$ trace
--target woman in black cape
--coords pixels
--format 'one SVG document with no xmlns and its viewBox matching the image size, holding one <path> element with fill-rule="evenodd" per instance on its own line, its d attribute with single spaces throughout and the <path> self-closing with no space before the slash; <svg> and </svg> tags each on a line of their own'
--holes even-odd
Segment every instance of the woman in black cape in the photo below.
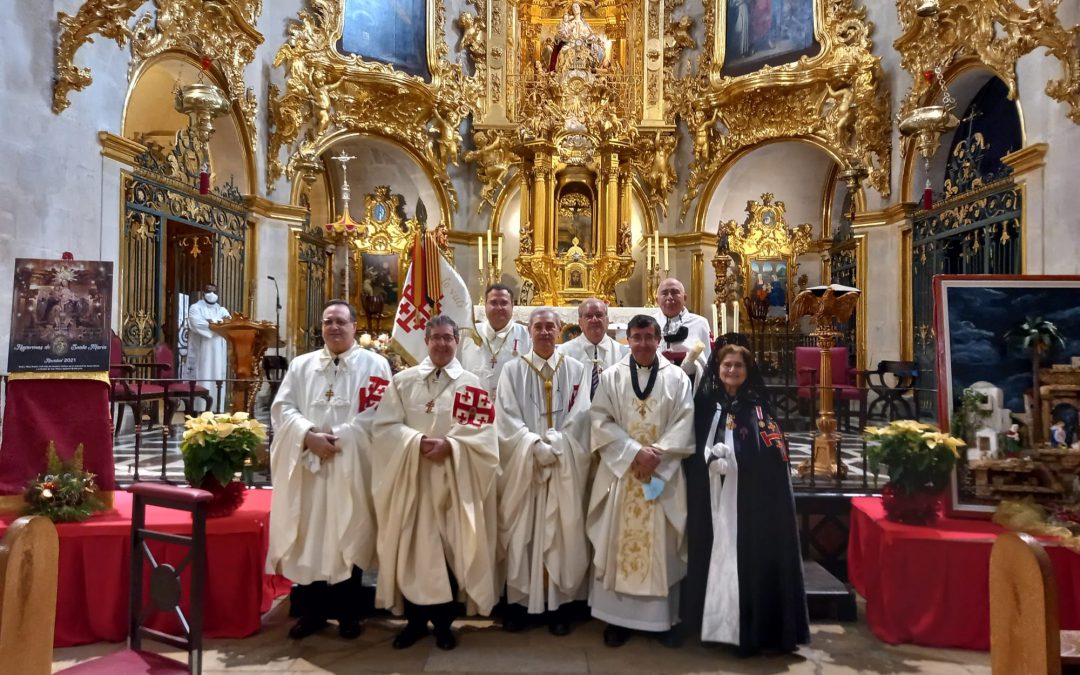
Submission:
<svg viewBox="0 0 1080 675">
<path fill-rule="evenodd" d="M 706 601 L 713 544 L 713 520 L 709 464 L 734 460 L 737 481 L 732 481 L 730 470 L 724 478 L 724 489 L 736 489 L 734 514 L 736 561 L 722 577 L 737 569 L 738 607 L 720 605 L 721 622 L 732 628 L 719 641 L 736 643 L 740 654 L 749 655 L 763 650 L 789 652 L 810 641 L 800 547 L 789 468 L 782 434 L 767 407 L 764 383 L 750 350 L 730 343 L 713 351 L 695 397 L 696 454 L 685 460 L 688 507 L 687 537 L 689 550 L 688 569 L 681 596 L 685 628 L 700 633 Z M 734 455 L 717 460 L 712 449 L 728 439 Z M 717 625 L 717 607 L 712 607 L 706 628 Z M 702 640 L 718 640 L 714 630 Z"/>
</svg>

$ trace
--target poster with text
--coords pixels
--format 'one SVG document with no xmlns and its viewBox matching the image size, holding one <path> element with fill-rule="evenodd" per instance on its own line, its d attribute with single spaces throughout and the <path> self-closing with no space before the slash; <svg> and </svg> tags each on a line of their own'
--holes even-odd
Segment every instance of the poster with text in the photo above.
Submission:
<svg viewBox="0 0 1080 675">
<path fill-rule="evenodd" d="M 16 259 L 15 266 L 10 343 L 8 364 L 10 372 L 76 372 L 105 371 L 109 370 L 110 318 L 112 283 L 112 262 L 38 259 Z"/>
</svg>

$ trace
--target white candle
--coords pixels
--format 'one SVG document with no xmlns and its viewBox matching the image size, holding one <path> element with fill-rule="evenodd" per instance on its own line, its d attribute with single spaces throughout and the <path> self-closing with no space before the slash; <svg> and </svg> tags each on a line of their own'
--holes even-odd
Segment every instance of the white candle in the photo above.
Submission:
<svg viewBox="0 0 1080 675">
<path fill-rule="evenodd" d="M 734 303 L 733 326 L 733 332 L 738 333 L 739 331 L 739 315 L 740 311 L 738 298 Z"/>
<path fill-rule="evenodd" d="M 496 268 L 501 271 L 502 267 L 503 243 L 504 237 L 501 234 L 498 238 L 498 242 L 497 257 Z"/>
<path fill-rule="evenodd" d="M 669 239 L 665 237 L 664 242 L 664 267 L 665 271 L 670 271 L 669 256 L 669 249 L 668 245 Z"/>
<path fill-rule="evenodd" d="M 654 263 L 657 267 L 659 264 L 659 257 L 660 251 L 659 236 L 658 231 L 654 231 L 654 240 L 653 244 L 654 258 Z"/>
<path fill-rule="evenodd" d="M 715 303 L 711 305 L 713 335 L 719 335 L 719 331 L 718 314 L 716 305 Z"/>
<path fill-rule="evenodd" d="M 487 252 L 488 258 L 487 260 L 490 265 L 494 258 L 492 244 L 492 230 L 489 228 L 487 231 Z"/>
<path fill-rule="evenodd" d="M 728 331 L 727 328 L 727 306 L 725 301 L 721 306 L 721 335 L 726 335 Z"/>
<path fill-rule="evenodd" d="M 478 236 L 477 240 L 478 248 L 478 269 L 482 274 L 484 267 L 483 240 L 483 236 Z"/>
<path fill-rule="evenodd" d="M 647 265 L 646 267 L 647 271 L 651 272 L 653 263 L 652 260 L 652 241 L 646 237 L 647 259 Z"/>
</svg>

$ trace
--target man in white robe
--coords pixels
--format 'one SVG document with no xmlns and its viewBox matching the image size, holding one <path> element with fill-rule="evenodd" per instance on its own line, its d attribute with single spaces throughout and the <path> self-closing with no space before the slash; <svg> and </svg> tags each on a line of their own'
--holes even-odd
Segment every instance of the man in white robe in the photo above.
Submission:
<svg viewBox="0 0 1080 675">
<path fill-rule="evenodd" d="M 561 352 L 584 363 L 589 371 L 590 387 L 590 396 L 594 394 L 599 382 L 601 371 L 619 362 L 629 351 L 628 347 L 616 341 L 608 335 L 608 305 L 598 298 L 589 298 L 578 306 L 579 325 L 582 329 L 582 334 L 559 346 Z"/>
<path fill-rule="evenodd" d="M 489 614 L 495 602 L 496 484 L 499 462 L 494 403 L 476 375 L 465 370 L 455 356 L 460 336 L 455 322 L 444 314 L 428 320 L 424 333 L 429 355 L 418 365 L 396 374 L 380 405 L 373 428 L 376 445 L 376 484 L 373 494 L 379 527 L 376 605 L 406 616 L 408 623 L 392 642 L 395 649 L 409 648 L 428 633 L 428 621 L 433 624 L 437 648 L 449 650 L 457 645 L 450 628 L 457 610 L 455 600 L 463 600 L 469 613 Z"/>
<path fill-rule="evenodd" d="M 704 317 L 690 312 L 685 306 L 686 294 L 684 286 L 678 279 L 669 278 L 662 281 L 658 287 L 656 300 L 660 309 L 653 316 L 661 327 L 662 339 L 658 348 L 663 356 L 674 362 L 678 362 L 681 367 L 691 378 L 700 379 L 711 352 L 710 325 Z"/>
<path fill-rule="evenodd" d="M 671 627 L 678 621 L 678 584 L 686 572 L 686 494 L 681 460 L 694 452 L 692 386 L 685 373 L 656 352 L 661 330 L 653 317 L 638 315 L 627 324 L 631 353 L 622 362 L 602 373 L 600 385 L 592 402 L 592 450 L 601 457 L 588 505 L 587 531 L 594 550 L 594 577 L 589 599 L 593 616 L 609 623 L 603 634 L 607 646 L 620 647 L 629 638 L 629 629 L 659 633 L 663 644 L 676 647 L 680 637 Z"/>
<path fill-rule="evenodd" d="M 571 632 L 567 603 L 586 599 L 589 562 L 584 515 L 590 462 L 589 431 L 589 391 L 588 372 L 582 363 L 557 351 L 554 346 L 562 324 L 554 310 L 545 306 L 532 311 L 528 325 L 533 351 L 505 365 L 496 398 L 496 426 L 498 430 L 501 472 L 498 482 L 499 529 L 496 566 L 505 579 L 508 606 L 502 627 L 511 633 L 523 629 L 528 614 L 545 614 L 551 633 L 560 637 Z"/>
<path fill-rule="evenodd" d="M 204 287 L 203 298 L 189 306 L 187 319 L 188 323 L 188 358 L 191 363 L 190 371 L 199 384 L 210 392 L 211 400 L 211 409 L 216 409 L 217 381 L 227 378 L 227 367 L 228 345 L 224 337 L 211 330 L 209 326 L 210 322 L 222 321 L 230 317 L 230 313 L 218 303 L 217 287 L 213 284 L 208 284 Z M 196 399 L 193 403 L 195 411 L 201 410 L 204 403 L 203 399 Z M 226 394 L 222 383 L 222 396 Z"/>
<path fill-rule="evenodd" d="M 513 321 L 513 297 L 510 288 L 502 284 L 492 284 L 485 291 L 485 321 L 476 325 L 474 330 L 464 330 L 458 349 L 458 359 L 466 370 L 479 376 L 483 387 L 494 398 L 502 369 L 509 362 L 530 351 L 531 347 L 527 327 Z"/>
<path fill-rule="evenodd" d="M 376 532 L 371 493 L 371 425 L 376 407 L 392 376 L 387 359 L 359 347 L 355 340 L 355 310 L 344 301 L 333 300 L 325 308 L 321 319 L 324 348 L 293 359 L 270 410 L 275 434 L 270 452 L 273 486 L 266 571 L 284 576 L 299 585 L 292 596 L 302 616 L 290 631 L 290 638 L 301 639 L 325 627 L 328 618 L 337 618 L 341 637 L 354 638 L 360 634 L 361 572 L 374 562 Z"/>
</svg>

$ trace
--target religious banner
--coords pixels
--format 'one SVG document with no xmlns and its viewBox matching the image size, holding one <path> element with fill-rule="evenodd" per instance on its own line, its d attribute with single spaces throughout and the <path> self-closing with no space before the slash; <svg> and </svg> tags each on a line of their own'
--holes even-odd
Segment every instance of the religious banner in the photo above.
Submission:
<svg viewBox="0 0 1080 675">
<path fill-rule="evenodd" d="M 16 259 L 8 368 L 11 373 L 30 372 L 100 372 L 109 370 L 110 318 L 112 290 L 112 262 L 40 259 Z"/>
<path fill-rule="evenodd" d="M 405 282 L 392 331 L 392 344 L 404 358 L 414 364 L 421 362 L 426 355 L 424 333 L 428 319 L 437 314 L 449 315 L 460 328 L 473 328 L 471 301 L 465 282 L 444 256 L 440 254 L 431 233 L 427 233 L 423 238 L 418 237 L 414 245 L 413 256 L 406 274 Z"/>
</svg>

